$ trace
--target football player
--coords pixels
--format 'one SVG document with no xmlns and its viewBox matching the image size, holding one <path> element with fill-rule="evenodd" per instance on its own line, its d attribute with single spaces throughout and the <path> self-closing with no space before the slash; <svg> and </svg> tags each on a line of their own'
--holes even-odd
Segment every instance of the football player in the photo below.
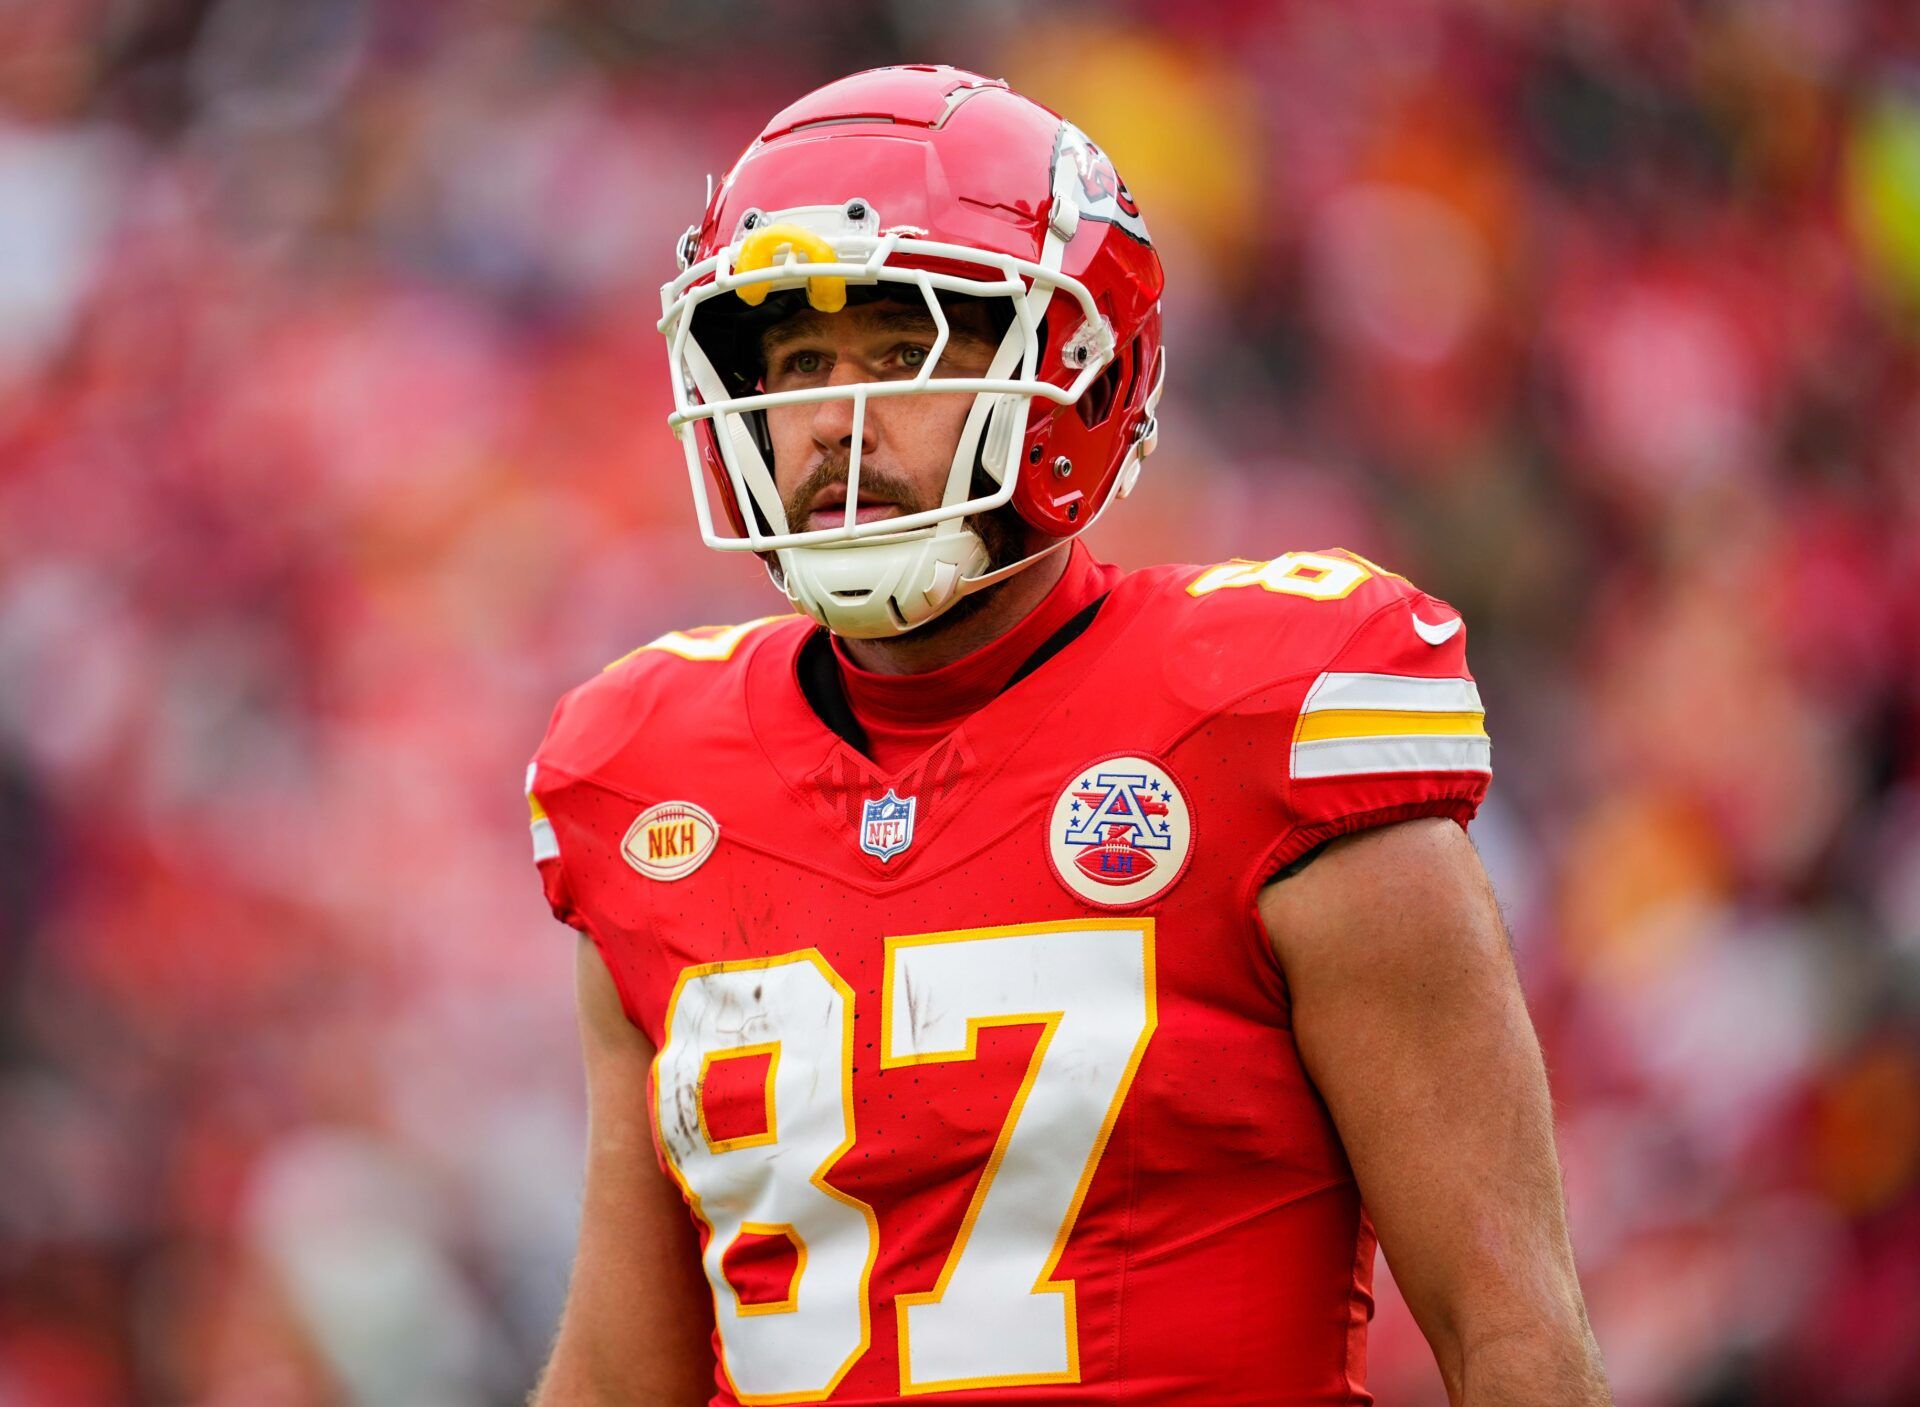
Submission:
<svg viewBox="0 0 1920 1407">
<path fill-rule="evenodd" d="M 564 697 L 529 773 L 535 856 L 553 912 L 578 930 L 578 999 L 591 1106 L 585 1203 L 574 1276 L 538 1404 L 879 1403 L 926 1395 L 996 1403 L 1363 1403 L 1376 1236 L 1457 1404 L 1587 1407 L 1608 1399 L 1569 1249 L 1544 1070 L 1488 883 L 1464 830 L 1489 782 L 1489 743 L 1457 613 L 1387 569 L 1339 548 L 1127 573 L 1093 559 L 1077 537 L 1130 488 L 1157 439 L 1163 274 L 1142 215 L 1106 156 L 1075 127 L 993 79 L 915 65 L 859 74 L 816 91 L 773 118 L 713 194 L 662 297 L 679 436 L 708 544 L 758 555 L 796 613 L 663 635 Z"/>
</svg>

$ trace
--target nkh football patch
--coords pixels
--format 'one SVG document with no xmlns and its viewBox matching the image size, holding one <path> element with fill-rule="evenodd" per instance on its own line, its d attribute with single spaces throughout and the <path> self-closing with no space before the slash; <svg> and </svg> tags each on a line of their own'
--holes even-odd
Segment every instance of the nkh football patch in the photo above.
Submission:
<svg viewBox="0 0 1920 1407">
<path fill-rule="evenodd" d="M 859 836 L 860 848 L 885 863 L 912 845 L 917 807 L 917 796 L 901 798 L 890 788 L 881 799 L 864 801 Z"/>
<path fill-rule="evenodd" d="M 717 843 L 719 827 L 713 817 L 697 804 L 684 801 L 668 801 L 644 810 L 628 829 L 622 843 L 622 853 L 627 862 L 640 873 L 659 881 L 674 881 L 692 874 L 710 857 Z"/>
<path fill-rule="evenodd" d="M 1161 764 L 1143 757 L 1122 755 L 1087 764 L 1066 783 L 1050 813 L 1047 843 L 1055 872 L 1070 891 L 1091 903 L 1110 908 L 1130 907 L 1160 896 L 1181 876 L 1190 857 L 1194 830 L 1190 809 L 1180 786 Z"/>
</svg>

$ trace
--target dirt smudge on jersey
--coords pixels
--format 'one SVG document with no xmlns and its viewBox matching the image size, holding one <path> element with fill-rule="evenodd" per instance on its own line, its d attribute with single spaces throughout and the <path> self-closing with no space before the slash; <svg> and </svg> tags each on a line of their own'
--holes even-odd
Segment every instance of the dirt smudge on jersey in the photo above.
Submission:
<svg viewBox="0 0 1920 1407">
<path fill-rule="evenodd" d="M 908 1023 L 913 1052 L 917 1054 L 921 1048 L 924 1029 L 919 993 L 912 980 L 911 969 L 903 966 L 901 974 L 908 1013 Z"/>
<path fill-rule="evenodd" d="M 697 1083 L 678 1081 L 673 1086 L 674 1093 L 670 1120 L 664 1116 L 661 1120 L 662 1137 L 667 1141 L 672 1160 L 677 1165 L 693 1155 L 700 1145 L 698 1106 L 700 1092 Z"/>
</svg>

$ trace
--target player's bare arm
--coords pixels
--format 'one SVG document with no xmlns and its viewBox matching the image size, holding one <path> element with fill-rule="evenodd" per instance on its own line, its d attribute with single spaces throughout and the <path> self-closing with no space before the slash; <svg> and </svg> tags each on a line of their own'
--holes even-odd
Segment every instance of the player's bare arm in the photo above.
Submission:
<svg viewBox="0 0 1920 1407">
<path fill-rule="evenodd" d="M 682 1197 L 657 1166 L 645 1092 L 655 1047 L 627 1018 L 604 963 L 590 940 L 582 936 L 576 944 L 576 995 L 589 1101 L 588 1154 L 579 1242 L 570 1287 L 550 1361 L 532 1400 L 535 1407 L 691 1407 L 708 1402 L 714 1379 L 711 1298 L 699 1267 L 699 1246 Z"/>
<path fill-rule="evenodd" d="M 1545 1072 L 1490 886 L 1466 833 L 1449 820 L 1427 817 L 1336 840 L 1304 870 L 1265 889 L 1258 906 L 1292 993 L 1294 1034 L 1307 1068 L 1328 1103 L 1398 1285 L 1433 1349 L 1452 1404 L 1461 1407 L 1590 1407 L 1610 1401 L 1587 1319 L 1568 1240 Z"/>
</svg>

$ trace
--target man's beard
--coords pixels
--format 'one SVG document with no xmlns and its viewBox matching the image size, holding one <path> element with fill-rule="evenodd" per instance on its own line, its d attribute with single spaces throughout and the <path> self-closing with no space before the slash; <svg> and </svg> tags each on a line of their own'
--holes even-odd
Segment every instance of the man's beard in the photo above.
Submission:
<svg viewBox="0 0 1920 1407">
<path fill-rule="evenodd" d="M 1029 527 L 1009 503 L 997 509 L 968 516 L 963 524 L 978 535 L 987 553 L 989 573 L 1013 565 L 1031 553 Z M 848 481 L 848 460 L 840 455 L 824 461 L 782 501 L 790 530 L 802 531 L 811 502 L 825 487 Z M 923 502 L 909 482 L 863 466 L 860 485 L 861 494 L 898 504 L 902 516 L 939 508 L 939 500 Z M 1005 582 L 1001 582 L 961 597 L 940 615 L 915 628 L 912 634 L 925 638 L 958 624 L 983 608 Z M 970 490 L 970 497 L 987 497 L 994 489 L 983 470 L 976 468 Z M 832 512 L 845 512 L 842 505 Z"/>
</svg>

